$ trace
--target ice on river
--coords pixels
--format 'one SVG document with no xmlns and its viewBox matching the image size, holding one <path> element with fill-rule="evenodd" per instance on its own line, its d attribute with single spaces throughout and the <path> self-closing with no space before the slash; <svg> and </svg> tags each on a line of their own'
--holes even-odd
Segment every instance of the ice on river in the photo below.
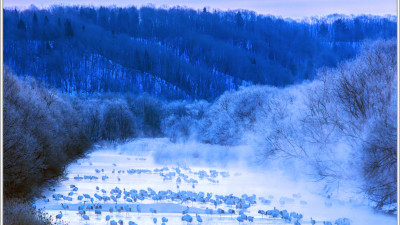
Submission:
<svg viewBox="0 0 400 225">
<path fill-rule="evenodd" d="M 62 181 L 51 190 L 46 191 L 43 198 L 36 201 L 37 208 L 42 208 L 55 218 L 61 211 L 63 215 L 62 220 L 70 224 L 107 224 L 105 216 L 110 215 L 110 220 L 123 221 L 125 225 L 130 221 L 140 224 L 154 224 L 153 217 L 157 218 L 157 224 L 162 224 L 162 216 L 168 219 L 167 224 L 188 224 L 182 218 L 182 212 L 188 208 L 193 220 L 192 224 L 200 224 L 196 219 L 196 214 L 200 215 L 203 220 L 202 224 L 238 224 L 239 211 L 243 209 L 245 215 L 254 217 L 254 223 L 247 220 L 240 224 L 293 224 L 295 219 L 289 222 L 279 218 L 259 214 L 258 210 L 285 210 L 302 214 L 301 224 L 311 224 L 311 216 L 319 225 L 325 221 L 331 221 L 333 225 L 335 220 L 341 218 L 350 218 L 351 224 L 362 225 L 396 224 L 396 217 L 376 214 L 367 206 L 350 204 L 349 202 L 327 199 L 319 194 L 316 184 L 312 182 L 291 181 L 284 173 L 275 170 L 248 168 L 235 151 L 246 151 L 227 147 L 206 145 L 197 143 L 179 144 L 172 143 L 165 139 L 140 139 L 133 142 L 111 149 L 99 149 L 89 154 L 87 158 L 81 159 L 67 167 L 67 180 Z M 85 221 L 79 213 L 78 207 L 84 204 L 85 207 L 92 205 L 93 209 L 85 210 L 90 219 Z M 111 199 L 107 201 L 97 199 L 94 195 L 101 196 L 116 197 L 121 193 L 116 203 Z M 142 200 L 138 199 L 134 203 L 134 196 L 139 196 L 140 190 L 144 190 L 149 195 Z M 214 157 L 229 157 L 234 160 L 218 164 Z M 95 209 L 101 204 L 101 215 L 95 215 Z M 213 215 L 206 215 L 206 208 L 213 209 Z M 218 214 L 217 209 L 225 210 L 226 214 Z M 206 199 L 207 193 L 212 196 L 202 203 L 200 199 Z M 94 201 L 83 197 L 84 193 L 89 195 Z M 234 215 L 228 214 L 229 209 L 236 210 Z M 72 197 L 64 200 L 60 195 Z M 136 212 L 138 204 L 141 209 L 140 213 Z M 150 213 L 151 207 L 158 213 Z M 124 208 L 121 212 L 117 211 L 118 207 Z M 213 201 L 219 199 L 216 207 Z M 176 193 L 180 193 L 182 197 L 177 197 Z M 78 200 L 78 196 L 82 196 L 83 200 Z M 237 201 L 232 205 L 231 199 Z M 111 206 L 113 213 L 108 212 Z M 74 185 L 78 190 L 73 191 Z M 241 204 L 237 204 L 240 198 Z M 203 198 L 198 197 L 203 194 Z"/>
</svg>

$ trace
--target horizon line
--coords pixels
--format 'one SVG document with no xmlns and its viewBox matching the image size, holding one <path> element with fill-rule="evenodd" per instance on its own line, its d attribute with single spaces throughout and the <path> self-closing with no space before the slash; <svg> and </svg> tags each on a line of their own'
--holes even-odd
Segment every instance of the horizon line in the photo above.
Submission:
<svg viewBox="0 0 400 225">
<path fill-rule="evenodd" d="M 138 9 L 145 7 L 151 7 L 155 9 L 165 9 L 167 10 L 177 8 L 187 9 L 191 9 L 196 11 L 200 11 L 205 8 L 209 13 L 218 12 L 249 12 L 253 13 L 257 16 L 273 16 L 278 18 L 295 20 L 296 21 L 300 21 L 317 18 L 326 18 L 332 16 L 359 17 L 357 16 L 379 16 L 385 18 L 397 18 L 397 14 L 389 13 L 346 13 L 335 12 L 318 15 L 292 16 L 287 16 L 279 14 L 269 13 L 259 13 L 252 9 L 239 8 L 233 9 L 224 9 L 216 8 L 208 6 L 198 7 L 193 7 L 185 5 L 158 5 L 151 3 L 144 4 L 140 5 L 130 4 L 126 5 L 106 4 L 97 5 L 91 4 L 73 4 L 56 3 L 52 4 L 39 5 L 31 4 L 28 6 L 19 5 L 9 6 L 4 6 L 3 4 L 3 9 L 8 10 L 12 10 L 16 9 L 19 11 L 36 10 L 48 10 L 54 7 L 89 7 L 98 8 L 102 7 L 111 8 L 127 8 L 134 7 Z"/>
</svg>

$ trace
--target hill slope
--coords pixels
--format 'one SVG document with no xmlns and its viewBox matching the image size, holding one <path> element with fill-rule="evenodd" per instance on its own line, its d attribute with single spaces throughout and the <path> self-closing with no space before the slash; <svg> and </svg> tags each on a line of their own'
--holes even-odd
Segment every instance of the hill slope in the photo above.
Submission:
<svg viewBox="0 0 400 225">
<path fill-rule="evenodd" d="M 334 67 L 338 62 L 355 56 L 361 42 L 366 39 L 390 38 L 396 36 L 396 22 L 391 18 L 371 16 L 348 17 L 343 15 L 334 15 L 323 18 L 314 18 L 307 21 L 296 21 L 269 16 L 260 15 L 247 11 L 198 11 L 184 8 L 158 9 L 150 7 L 134 8 L 124 8 L 62 7 L 54 6 L 49 9 L 41 10 L 34 8 L 22 11 L 8 9 L 4 11 L 4 63 L 21 75 L 31 75 L 64 92 L 79 92 L 86 93 L 101 92 L 136 93 L 147 92 L 166 99 L 214 99 L 227 90 L 236 89 L 240 86 L 251 84 L 266 84 L 274 86 L 282 86 L 313 78 L 317 69 L 323 66 Z"/>
</svg>

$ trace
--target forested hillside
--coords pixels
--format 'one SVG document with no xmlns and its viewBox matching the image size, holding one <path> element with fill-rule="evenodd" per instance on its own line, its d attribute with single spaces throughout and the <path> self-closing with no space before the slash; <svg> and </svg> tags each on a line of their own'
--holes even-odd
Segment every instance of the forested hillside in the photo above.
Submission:
<svg viewBox="0 0 400 225">
<path fill-rule="evenodd" d="M 340 207 L 345 202 L 373 206 L 377 211 L 393 214 L 397 208 L 397 185 L 396 175 L 397 161 L 396 136 L 397 70 L 396 17 L 364 15 L 356 16 L 334 15 L 296 20 L 257 14 L 247 10 L 223 11 L 209 9 L 197 10 L 179 7 L 171 8 L 156 8 L 150 5 L 139 8 L 61 6 L 39 9 L 32 6 L 27 10 L 4 9 L 4 100 L 4 180 L 5 221 L 11 224 L 45 224 L 41 222 L 32 223 L 32 218 L 53 222 L 25 201 L 35 200 L 51 185 L 66 178 L 66 168 L 78 159 L 87 156 L 99 146 L 109 146 L 144 138 L 156 164 L 171 159 L 179 165 L 179 161 L 188 159 L 206 163 L 223 165 L 230 160 L 237 162 L 240 157 L 245 170 L 259 170 L 263 174 L 254 178 L 269 182 L 271 170 L 277 169 L 293 180 L 313 180 L 319 195 Z M 158 151 L 149 147 L 153 141 L 157 145 L 166 141 L 175 147 L 168 149 L 162 144 Z M 202 189 L 193 182 L 193 191 Z M 297 192 L 297 186 L 293 184 L 293 191 Z M 74 212 L 71 217 L 81 216 Z M 180 220 L 182 209 L 177 214 Z M 144 148 L 140 142 L 137 148 Z"/>
<path fill-rule="evenodd" d="M 294 176 L 307 175 L 326 184 L 326 195 L 339 198 L 339 187 L 351 187 L 370 200 L 372 206 L 392 214 L 396 208 L 396 99 L 396 43 L 394 39 L 387 41 L 380 40 L 363 44 L 357 58 L 342 63 L 335 68 L 319 70 L 315 80 L 283 88 L 257 85 L 226 92 L 211 103 L 204 101 L 162 101 L 146 95 L 138 96 L 133 95 L 71 96 L 47 89 L 31 78 L 21 81 L 6 68 L 4 75 L 4 157 L 4 185 L 6 198 L 36 196 L 45 184 L 61 176 L 68 163 L 84 155 L 94 143 L 105 141 L 125 141 L 140 137 L 169 137 L 173 142 L 192 140 L 219 146 L 249 145 L 255 150 L 246 152 L 249 163 L 264 164 L 269 168 L 276 163 L 287 170 Z M 182 157 L 178 151 L 168 153 L 170 158 Z M 203 153 L 195 156 L 197 160 L 207 154 Z M 214 158 L 223 161 L 225 157 Z"/>
<path fill-rule="evenodd" d="M 314 78 L 317 69 L 324 66 L 335 67 L 338 62 L 354 57 L 362 41 L 366 39 L 390 38 L 396 36 L 396 25 L 395 18 L 387 17 L 365 16 L 351 17 L 339 15 L 297 21 L 256 14 L 249 11 L 219 11 L 206 9 L 197 11 L 192 9 L 178 8 L 165 9 L 148 6 L 140 8 L 92 7 L 65 7 L 55 6 L 48 9 L 37 9 L 33 7 L 23 11 L 4 9 L 4 63 L 20 76 L 31 76 L 61 91 L 74 94 L 81 93 L 85 94 L 111 92 L 136 94 L 146 92 L 163 99 L 215 99 L 225 91 L 252 84 L 265 84 L 275 86 L 284 86 Z"/>
</svg>

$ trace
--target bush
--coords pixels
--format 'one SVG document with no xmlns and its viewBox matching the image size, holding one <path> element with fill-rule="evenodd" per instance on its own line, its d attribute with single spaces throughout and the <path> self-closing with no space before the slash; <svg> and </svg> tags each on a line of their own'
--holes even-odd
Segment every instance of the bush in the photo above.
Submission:
<svg viewBox="0 0 400 225">
<path fill-rule="evenodd" d="M 162 132 L 165 136 L 169 137 L 171 141 L 186 140 L 190 137 L 194 137 L 199 128 L 199 124 L 200 120 L 204 117 L 205 113 L 208 109 L 209 104 L 205 101 L 196 101 L 191 103 L 184 101 L 175 101 L 164 105 L 163 109 L 162 128 Z"/>
<path fill-rule="evenodd" d="M 208 143 L 230 145 L 235 145 L 241 142 L 243 138 L 246 134 L 255 132 L 259 129 L 260 115 L 269 117 L 270 112 L 272 116 L 275 110 L 280 113 L 279 109 L 274 106 L 275 102 L 275 96 L 280 93 L 277 88 L 266 86 L 250 86 L 234 92 L 227 92 L 214 102 L 205 113 L 201 122 L 200 127 L 201 130 L 200 135 L 201 140 Z M 263 123 L 267 121 L 262 118 Z"/>
<path fill-rule="evenodd" d="M 162 135 L 161 128 L 161 122 L 163 115 L 162 109 L 163 107 L 163 102 L 148 95 L 144 93 L 144 95 L 136 97 L 134 96 L 130 96 L 126 97 L 129 108 L 137 119 L 139 125 L 138 127 L 142 133 L 146 136 L 158 136 Z"/>
<path fill-rule="evenodd" d="M 49 225 L 53 224 L 51 218 L 51 217 L 47 216 L 49 215 L 41 210 L 36 210 L 29 202 L 25 202 L 19 199 L 9 199 L 4 201 L 3 214 L 3 224 L 22 225 L 27 225 L 25 224 L 34 225 Z"/>
<path fill-rule="evenodd" d="M 125 102 L 119 102 L 115 101 L 110 103 L 105 106 L 103 117 L 103 126 L 104 126 L 103 130 L 104 134 L 103 135 L 104 139 L 111 140 L 125 140 L 128 138 L 135 136 L 136 128 L 134 115 L 132 113 L 129 109 Z"/>
</svg>

